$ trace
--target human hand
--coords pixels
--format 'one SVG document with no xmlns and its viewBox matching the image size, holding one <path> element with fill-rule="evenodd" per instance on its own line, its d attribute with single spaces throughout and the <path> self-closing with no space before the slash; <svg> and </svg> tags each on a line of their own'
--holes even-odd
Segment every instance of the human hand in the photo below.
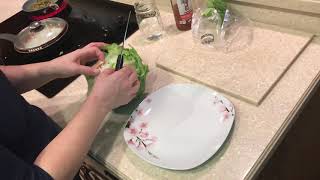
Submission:
<svg viewBox="0 0 320 180">
<path fill-rule="evenodd" d="M 120 70 L 115 72 L 115 71 L 111 69 L 107 69 L 103 71 L 96 77 L 94 86 L 88 98 L 93 98 L 95 102 L 99 104 L 99 107 L 109 108 L 109 110 L 116 108 L 122 105 L 128 104 L 136 95 L 137 91 L 139 90 L 140 84 L 137 77 L 135 70 L 129 67 L 125 67 Z"/>
<path fill-rule="evenodd" d="M 104 54 L 99 48 L 106 45 L 105 43 L 99 42 L 94 42 L 96 43 L 91 43 L 86 46 L 82 48 L 60 57 L 48 62 L 50 68 L 49 68 L 53 75 L 57 78 L 65 78 L 73 76 L 80 74 L 82 74 L 90 76 L 95 76 L 99 74 L 100 72 L 99 70 L 93 67 L 85 66 L 86 63 L 96 60 L 104 61 Z"/>
</svg>

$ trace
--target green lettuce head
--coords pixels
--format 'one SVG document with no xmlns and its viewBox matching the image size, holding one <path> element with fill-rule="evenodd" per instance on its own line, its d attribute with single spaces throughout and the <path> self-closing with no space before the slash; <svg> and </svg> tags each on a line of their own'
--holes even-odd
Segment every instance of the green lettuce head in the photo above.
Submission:
<svg viewBox="0 0 320 180">
<path fill-rule="evenodd" d="M 138 98 L 142 96 L 145 90 L 145 87 L 146 77 L 149 71 L 148 66 L 144 64 L 143 64 L 142 60 L 135 49 L 133 48 L 124 48 L 122 53 L 123 53 L 124 66 L 125 65 L 129 65 L 135 69 L 137 73 L 138 78 L 140 82 L 140 87 L 137 93 Z M 117 61 L 117 59 L 121 52 L 122 48 L 122 47 L 114 43 L 110 45 L 107 45 L 101 48 L 103 52 L 104 50 L 105 56 L 105 62 L 102 66 L 102 69 L 110 68 L 115 69 Z M 94 77 L 88 76 L 86 76 L 87 81 L 88 85 L 88 94 L 90 93 L 94 83 Z"/>
</svg>

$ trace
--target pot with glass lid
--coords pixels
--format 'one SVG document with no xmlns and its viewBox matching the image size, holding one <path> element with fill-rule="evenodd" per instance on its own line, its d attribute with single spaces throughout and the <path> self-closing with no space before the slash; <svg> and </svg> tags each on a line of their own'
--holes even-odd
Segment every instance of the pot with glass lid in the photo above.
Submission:
<svg viewBox="0 0 320 180">
<path fill-rule="evenodd" d="M 32 22 L 29 26 L 20 31 L 17 35 L 4 33 L 0 34 L 0 39 L 4 39 L 10 41 L 14 44 L 14 48 L 17 52 L 22 53 L 33 53 L 46 50 L 48 48 L 53 46 L 65 35 L 68 30 L 68 23 L 64 20 L 60 18 L 54 17 L 38 21 Z"/>
</svg>

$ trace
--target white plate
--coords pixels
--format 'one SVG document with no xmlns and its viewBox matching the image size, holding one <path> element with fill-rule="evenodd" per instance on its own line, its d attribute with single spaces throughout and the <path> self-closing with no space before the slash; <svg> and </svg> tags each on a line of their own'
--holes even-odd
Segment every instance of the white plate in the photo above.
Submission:
<svg viewBox="0 0 320 180">
<path fill-rule="evenodd" d="M 210 158 L 221 147 L 231 130 L 235 115 L 235 110 L 233 104 L 223 96 L 212 90 L 202 86 L 187 84 L 174 84 L 166 86 L 151 94 L 143 100 L 135 111 L 131 115 L 124 131 L 124 138 L 130 149 L 140 157 L 150 163 L 157 166 L 169 169 L 180 170 L 190 169 L 199 166 Z"/>
</svg>

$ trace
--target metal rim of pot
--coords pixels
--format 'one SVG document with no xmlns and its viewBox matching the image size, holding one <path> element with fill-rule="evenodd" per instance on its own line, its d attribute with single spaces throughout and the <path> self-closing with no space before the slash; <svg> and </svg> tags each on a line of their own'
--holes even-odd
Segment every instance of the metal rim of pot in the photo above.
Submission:
<svg viewBox="0 0 320 180">
<path fill-rule="evenodd" d="M 16 48 L 16 45 L 15 47 L 16 51 L 20 52 L 21 53 L 30 53 L 39 51 L 46 48 L 50 46 L 61 39 L 66 33 L 68 29 L 68 25 L 67 22 L 65 27 L 58 36 L 51 40 L 39 46 L 33 48 L 25 49 L 20 49 Z"/>
<path fill-rule="evenodd" d="M 0 39 L 4 39 L 13 42 L 15 50 L 20 53 L 30 53 L 37 52 L 46 48 L 54 44 L 58 41 L 65 35 L 68 30 L 68 23 L 64 20 L 60 18 L 55 17 L 53 18 L 49 18 L 44 20 L 32 22 L 31 24 L 22 30 L 16 35 L 10 34 L 0 34 Z M 48 27 L 48 21 L 54 21 L 62 23 L 61 31 L 53 37 L 47 41 L 43 40 L 44 42 L 39 45 L 32 47 L 29 48 L 25 46 L 27 42 L 25 42 L 25 39 L 29 39 L 29 40 L 33 38 L 40 38 L 39 31 L 41 34 L 41 31 Z M 38 35 L 34 35 L 34 34 L 38 33 Z M 31 31 L 31 36 L 30 34 Z"/>
</svg>

